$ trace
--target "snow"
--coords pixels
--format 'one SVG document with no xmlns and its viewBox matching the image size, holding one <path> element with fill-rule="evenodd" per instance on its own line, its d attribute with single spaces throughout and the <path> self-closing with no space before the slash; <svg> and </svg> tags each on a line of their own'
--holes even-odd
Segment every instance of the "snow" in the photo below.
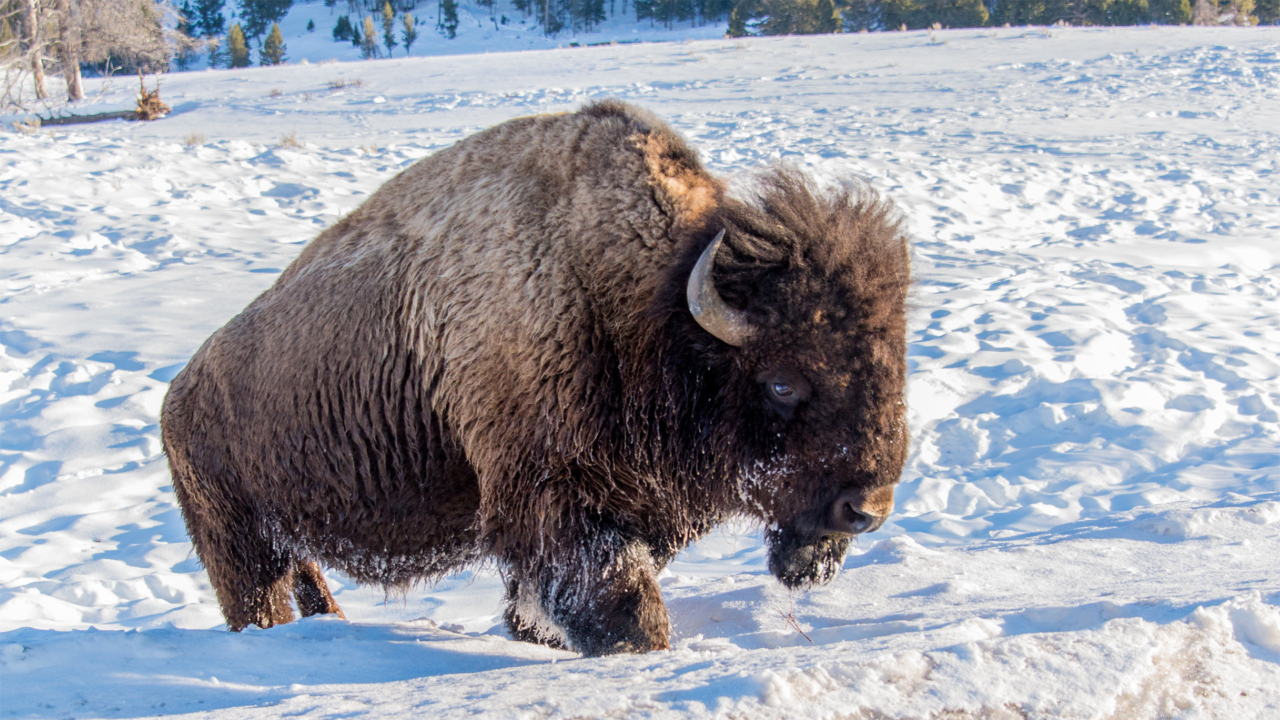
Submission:
<svg viewBox="0 0 1280 720">
<path fill-rule="evenodd" d="M 693 41 L 318 64 L 163 75 L 162 94 L 175 113 L 156 123 L 111 122 L 0 136 L 0 717 L 364 717 L 628 717 L 1263 718 L 1280 716 L 1280 385 L 1280 31 L 1272 28 L 1142 28 L 949 30 L 820 37 Z M 321 616 L 270 630 L 228 634 L 179 516 L 158 438 L 157 413 L 168 382 L 204 339 L 271 283 L 305 243 L 410 163 L 479 129 L 522 114 L 569 110 L 598 97 L 618 97 L 651 108 L 689 138 L 715 172 L 739 174 L 780 158 L 829 181 L 862 176 L 901 205 L 914 238 L 909 395 L 913 448 L 890 523 L 855 546 L 832 585 L 792 596 L 769 576 L 756 527 L 734 522 L 685 551 L 660 578 L 675 632 L 672 651 L 597 660 L 508 640 L 501 629 L 501 584 L 488 566 L 391 598 L 330 572 L 330 585 L 351 622 Z M 92 81 L 102 108 L 130 103 L 131 81 Z"/>
</svg>

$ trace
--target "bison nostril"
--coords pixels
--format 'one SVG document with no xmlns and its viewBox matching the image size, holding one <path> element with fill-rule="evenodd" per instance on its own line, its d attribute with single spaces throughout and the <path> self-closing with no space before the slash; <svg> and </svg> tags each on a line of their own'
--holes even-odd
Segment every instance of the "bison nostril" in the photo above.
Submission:
<svg viewBox="0 0 1280 720">
<path fill-rule="evenodd" d="M 874 523 L 873 517 L 856 509 L 851 501 L 845 501 L 840 503 L 838 516 L 839 524 L 845 532 L 852 534 L 858 534 L 866 531 L 871 528 Z"/>
</svg>

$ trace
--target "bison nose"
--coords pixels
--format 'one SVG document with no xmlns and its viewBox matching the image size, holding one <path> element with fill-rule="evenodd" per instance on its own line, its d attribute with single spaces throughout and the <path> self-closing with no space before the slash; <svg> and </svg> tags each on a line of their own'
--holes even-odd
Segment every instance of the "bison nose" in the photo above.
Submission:
<svg viewBox="0 0 1280 720">
<path fill-rule="evenodd" d="M 876 530 L 882 525 L 889 514 L 879 514 L 872 512 L 866 495 L 861 492 L 847 492 L 837 498 L 830 511 L 826 530 L 831 533 L 847 535 L 855 535 Z"/>
</svg>

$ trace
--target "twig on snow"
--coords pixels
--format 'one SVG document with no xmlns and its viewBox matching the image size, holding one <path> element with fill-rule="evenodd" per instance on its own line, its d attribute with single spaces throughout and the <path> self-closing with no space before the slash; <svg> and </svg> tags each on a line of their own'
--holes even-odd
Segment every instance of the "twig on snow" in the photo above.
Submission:
<svg viewBox="0 0 1280 720">
<path fill-rule="evenodd" d="M 792 590 L 788 587 L 788 594 L 790 610 L 784 613 L 780 607 L 776 607 L 779 613 L 787 624 L 789 626 L 793 628 L 802 636 L 812 644 L 814 644 L 812 639 L 804 632 L 794 615 L 794 600 Z"/>
</svg>

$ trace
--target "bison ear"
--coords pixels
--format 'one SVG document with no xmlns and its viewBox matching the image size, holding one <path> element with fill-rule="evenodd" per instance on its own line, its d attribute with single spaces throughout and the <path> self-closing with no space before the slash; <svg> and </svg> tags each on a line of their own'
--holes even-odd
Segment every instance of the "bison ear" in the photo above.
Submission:
<svg viewBox="0 0 1280 720">
<path fill-rule="evenodd" d="M 720 204 L 723 191 L 722 185 L 703 170 L 696 154 L 676 135 L 668 129 L 659 129 L 637 136 L 635 141 L 643 154 L 652 185 L 657 190 L 656 199 L 663 210 L 679 225 L 695 227 L 704 223 L 704 219 Z"/>
<path fill-rule="evenodd" d="M 687 283 L 687 299 L 690 312 L 701 327 L 720 340 L 732 346 L 741 347 L 755 332 L 743 311 L 728 306 L 718 293 L 711 276 L 716 256 L 726 232 L 722 229 L 701 255 L 691 273 Z"/>
</svg>

